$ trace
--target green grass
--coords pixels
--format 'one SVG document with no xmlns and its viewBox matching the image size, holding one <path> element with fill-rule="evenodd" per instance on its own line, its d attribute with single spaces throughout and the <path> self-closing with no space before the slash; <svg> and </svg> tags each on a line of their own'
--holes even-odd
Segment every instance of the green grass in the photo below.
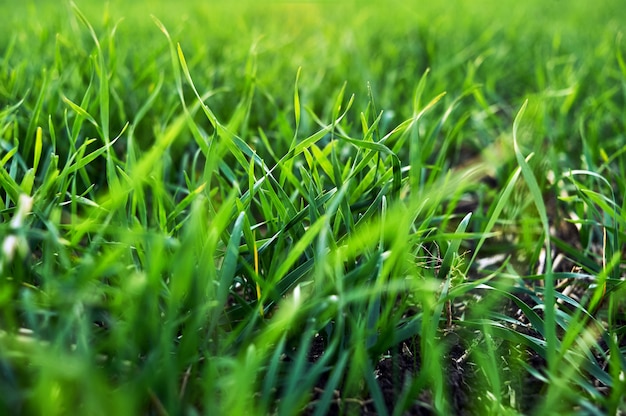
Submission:
<svg viewBox="0 0 626 416">
<path fill-rule="evenodd" d="M 626 10 L 619 0 L 590 4 L 584 0 L 504 3 L 495 1 L 405 2 L 239 2 L 237 7 L 191 1 L 181 4 L 111 1 L 103 5 L 82 1 L 51 6 L 34 0 L 0 5 L 0 242 L 0 413 L 15 414 L 365 414 L 403 414 L 420 410 L 443 414 L 615 414 L 626 411 L 626 292 L 623 255 L 626 219 L 626 48 L 620 18 Z"/>
</svg>

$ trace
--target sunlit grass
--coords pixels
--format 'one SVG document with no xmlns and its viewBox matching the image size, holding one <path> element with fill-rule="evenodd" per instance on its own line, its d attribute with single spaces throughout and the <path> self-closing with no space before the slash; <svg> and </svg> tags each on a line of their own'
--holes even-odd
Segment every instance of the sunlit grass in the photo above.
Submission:
<svg viewBox="0 0 626 416">
<path fill-rule="evenodd" d="M 618 20 L 625 8 L 616 0 L 597 8 L 575 0 L 565 10 L 559 2 L 525 2 L 510 8 L 496 2 L 472 3 L 458 0 L 446 5 L 388 1 L 376 6 L 361 2 L 239 2 L 236 7 L 188 1 L 184 6 L 155 2 L 64 3 L 54 7 L 32 2 L 0 6 L 7 23 L 0 31 L 0 384 L 2 413 L 89 414 L 403 414 L 419 410 L 451 415 L 462 410 L 480 414 L 616 413 L 625 410 L 624 237 L 626 52 Z"/>
</svg>

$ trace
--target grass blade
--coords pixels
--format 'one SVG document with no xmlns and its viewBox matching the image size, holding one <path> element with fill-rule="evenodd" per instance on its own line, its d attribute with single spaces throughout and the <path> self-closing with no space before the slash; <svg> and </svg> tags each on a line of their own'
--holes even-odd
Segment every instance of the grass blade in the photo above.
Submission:
<svg viewBox="0 0 626 416">
<path fill-rule="evenodd" d="M 542 225 L 545 250 L 546 263 L 544 299 L 545 307 L 545 337 L 547 345 L 547 360 L 549 365 L 550 371 L 556 370 L 557 360 L 557 342 L 555 318 L 555 298 L 554 279 L 552 273 L 552 254 L 550 240 L 550 227 L 547 212 L 542 193 L 535 177 L 531 169 L 521 151 L 518 142 L 519 125 L 529 101 L 525 101 L 515 118 L 513 126 L 513 139 L 515 155 L 525 181 L 529 189 L 534 204 L 538 212 Z"/>
</svg>

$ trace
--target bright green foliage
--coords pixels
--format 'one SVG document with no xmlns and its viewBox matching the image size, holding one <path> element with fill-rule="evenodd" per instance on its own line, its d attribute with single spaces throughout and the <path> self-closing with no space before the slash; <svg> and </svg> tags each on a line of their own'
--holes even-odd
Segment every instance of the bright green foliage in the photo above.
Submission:
<svg viewBox="0 0 626 416">
<path fill-rule="evenodd" d="M 340 414 L 424 412 L 494 414 L 616 413 L 626 411 L 626 311 L 623 252 L 626 238 L 626 42 L 621 31 L 626 9 L 621 0 L 522 2 L 325 1 L 189 2 L 28 2 L 0 4 L 0 392 L 0 414 Z"/>
</svg>

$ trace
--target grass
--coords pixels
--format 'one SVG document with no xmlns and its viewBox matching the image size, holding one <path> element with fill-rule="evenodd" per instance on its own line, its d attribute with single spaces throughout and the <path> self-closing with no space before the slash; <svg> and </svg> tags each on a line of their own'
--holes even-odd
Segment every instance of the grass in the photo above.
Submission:
<svg viewBox="0 0 626 416">
<path fill-rule="evenodd" d="M 6 23 L 0 31 L 0 241 L 0 410 L 12 414 L 415 414 L 419 412 L 497 414 L 615 414 L 626 411 L 626 348 L 624 260 L 626 49 L 619 23 L 625 7 L 617 0 L 591 5 L 583 1 L 518 3 L 452 1 L 442 5 L 413 2 L 240 2 L 237 8 L 192 1 L 183 4 L 111 1 L 103 6 L 80 2 L 53 7 L 33 0 L 0 7 Z"/>
</svg>

